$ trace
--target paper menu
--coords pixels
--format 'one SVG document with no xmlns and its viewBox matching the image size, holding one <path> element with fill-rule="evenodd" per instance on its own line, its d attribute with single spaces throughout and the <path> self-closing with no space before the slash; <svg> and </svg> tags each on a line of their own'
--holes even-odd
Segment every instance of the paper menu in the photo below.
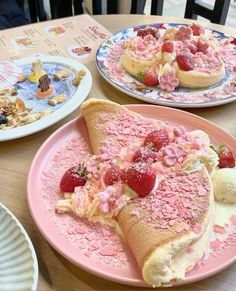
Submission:
<svg viewBox="0 0 236 291">
<path fill-rule="evenodd" d="M 70 57 L 82 63 L 85 63 L 95 59 L 96 51 L 99 46 L 111 33 L 105 28 L 90 16 L 86 14 L 76 16 L 43 22 L 28 25 L 10 29 L 0 31 L 0 60 L 14 60 L 30 56 L 35 54 L 56 55 L 66 57 Z"/>
</svg>

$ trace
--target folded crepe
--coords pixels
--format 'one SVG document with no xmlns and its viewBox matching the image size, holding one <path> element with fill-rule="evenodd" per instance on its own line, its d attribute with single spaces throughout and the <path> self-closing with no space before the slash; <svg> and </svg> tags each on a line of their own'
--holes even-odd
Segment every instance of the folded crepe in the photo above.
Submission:
<svg viewBox="0 0 236 291">
<path fill-rule="evenodd" d="M 123 232 L 124 236 L 136 259 L 142 272 L 145 282 L 153 286 L 159 286 L 170 285 L 175 280 L 183 279 L 186 272 L 194 266 L 202 257 L 207 250 L 213 222 L 214 202 L 211 179 L 206 169 L 203 167 L 195 172 L 178 172 L 165 174 L 158 180 L 155 191 L 146 196 L 130 200 L 128 204 L 121 209 L 117 216 L 117 220 Z M 146 118 L 122 106 L 112 102 L 103 100 L 91 99 L 82 104 L 81 111 L 87 126 L 92 147 L 94 154 L 101 154 L 105 149 L 113 147 L 119 150 L 128 145 L 142 140 L 150 131 L 164 126 L 163 122 Z"/>
</svg>

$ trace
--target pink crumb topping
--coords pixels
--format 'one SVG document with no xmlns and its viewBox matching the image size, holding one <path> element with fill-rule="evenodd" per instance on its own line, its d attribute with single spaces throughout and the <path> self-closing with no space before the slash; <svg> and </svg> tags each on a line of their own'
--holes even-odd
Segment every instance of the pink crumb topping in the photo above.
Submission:
<svg viewBox="0 0 236 291">
<path fill-rule="evenodd" d="M 158 42 L 156 38 L 151 35 L 148 35 L 144 37 L 140 37 L 138 36 L 131 40 L 131 45 L 129 48 L 129 50 L 130 54 L 136 58 L 143 59 L 152 59 L 159 50 L 161 45 L 160 42 Z"/>
<path fill-rule="evenodd" d="M 190 27 L 182 26 L 178 29 L 178 30 L 175 35 L 175 39 L 178 40 L 182 41 L 186 40 L 190 40 L 193 34 L 192 35 L 192 31 Z"/>
<path fill-rule="evenodd" d="M 174 144 L 167 145 L 163 150 L 163 162 L 164 166 L 169 167 L 175 166 L 177 163 L 181 163 L 185 157 L 186 155 L 186 154 L 183 147 L 180 145 L 173 143 Z"/>
<path fill-rule="evenodd" d="M 232 215 L 234 216 L 231 216 L 230 221 L 233 226 L 236 226 L 236 215 Z"/>
<path fill-rule="evenodd" d="M 168 228 L 176 223 L 180 223 L 182 222 L 193 227 L 193 231 L 197 233 L 201 230 L 199 226 L 195 221 L 200 214 L 204 212 L 207 208 L 204 197 L 201 192 L 199 196 L 199 188 L 200 184 L 205 190 L 204 195 L 206 195 L 209 190 L 209 182 L 207 177 L 204 173 L 195 172 L 190 174 L 184 173 L 173 173 L 163 176 L 163 180 L 160 183 L 158 189 L 144 198 L 135 198 L 133 201 L 141 213 L 146 213 L 144 219 L 147 219 L 151 223 L 153 223 L 155 228 Z M 181 226 L 183 231 L 185 227 Z"/>
<path fill-rule="evenodd" d="M 215 250 L 219 249 L 222 243 L 217 239 L 218 240 L 211 241 L 210 243 L 210 247 L 214 250 Z"/>
<path fill-rule="evenodd" d="M 221 226 L 217 225 L 214 225 L 214 232 L 217 233 L 224 233 L 225 232 L 225 228 Z"/>
<path fill-rule="evenodd" d="M 209 53 L 205 54 L 201 52 L 197 52 L 194 56 L 194 69 L 199 72 L 211 73 L 212 72 L 218 71 L 222 63 L 221 62 L 218 57 L 216 57 L 213 53 Z"/>
<path fill-rule="evenodd" d="M 200 224 L 195 224 L 192 228 L 193 232 L 195 232 L 197 234 L 201 233 L 202 228 Z"/>
</svg>

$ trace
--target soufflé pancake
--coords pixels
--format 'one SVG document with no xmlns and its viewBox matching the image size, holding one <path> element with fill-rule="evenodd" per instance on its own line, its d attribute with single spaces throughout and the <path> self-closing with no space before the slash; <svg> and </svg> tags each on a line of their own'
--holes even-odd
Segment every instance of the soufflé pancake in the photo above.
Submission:
<svg viewBox="0 0 236 291">
<path fill-rule="evenodd" d="M 127 72 L 148 86 L 158 86 L 162 91 L 173 92 L 176 87 L 200 88 L 209 87 L 219 82 L 225 76 L 225 66 L 218 54 L 219 45 L 217 39 L 212 35 L 206 34 L 204 28 L 198 24 L 193 24 L 190 26 L 182 26 L 178 28 L 170 28 L 161 36 L 155 28 L 151 28 L 141 29 L 137 31 L 137 35 L 127 40 L 125 46 L 124 52 L 122 56 L 122 65 Z M 165 86 L 169 82 L 173 86 Z"/>
</svg>

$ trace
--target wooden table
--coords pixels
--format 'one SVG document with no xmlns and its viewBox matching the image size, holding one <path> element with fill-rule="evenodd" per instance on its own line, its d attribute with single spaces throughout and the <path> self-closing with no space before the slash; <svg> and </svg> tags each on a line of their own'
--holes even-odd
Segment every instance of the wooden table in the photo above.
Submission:
<svg viewBox="0 0 236 291">
<path fill-rule="evenodd" d="M 96 277 L 75 266 L 60 255 L 51 247 L 39 232 L 32 219 L 28 208 L 26 196 L 26 188 L 27 174 L 32 160 L 36 152 L 43 142 L 58 128 L 70 120 L 79 115 L 79 109 L 69 116 L 51 127 L 40 132 L 21 139 L 4 142 L 0 143 L 0 201 L 8 207 L 16 216 L 24 226 L 32 240 L 38 257 L 39 267 L 39 272 L 38 291 L 45 291 L 52 290 L 63 291 L 68 290 L 72 291 L 85 290 L 142 290 L 139 288 L 129 287 L 116 284 Z M 157 22 L 186 22 L 191 23 L 191 20 L 170 18 L 156 16 L 112 15 L 102 16 L 97 16 L 94 18 L 109 30 L 113 32 L 117 31 L 126 27 Z M 236 137 L 236 102 L 225 105 L 216 107 L 201 109 L 193 109 L 188 111 L 203 117 L 217 124 Z M 186 286 L 173 288 L 176 290 L 236 290 L 236 264 L 233 264 L 225 270 L 214 276 L 199 282 Z M 104 98 L 123 104 L 132 103 L 141 103 L 141 101 L 132 98 L 118 91 L 108 84 L 99 74 L 96 69 L 95 62 L 91 62 L 86 65 L 90 70 L 93 76 L 93 85 L 89 97 Z M 236 36 L 236 30 L 218 25 L 208 24 L 208 27 Z"/>
</svg>

